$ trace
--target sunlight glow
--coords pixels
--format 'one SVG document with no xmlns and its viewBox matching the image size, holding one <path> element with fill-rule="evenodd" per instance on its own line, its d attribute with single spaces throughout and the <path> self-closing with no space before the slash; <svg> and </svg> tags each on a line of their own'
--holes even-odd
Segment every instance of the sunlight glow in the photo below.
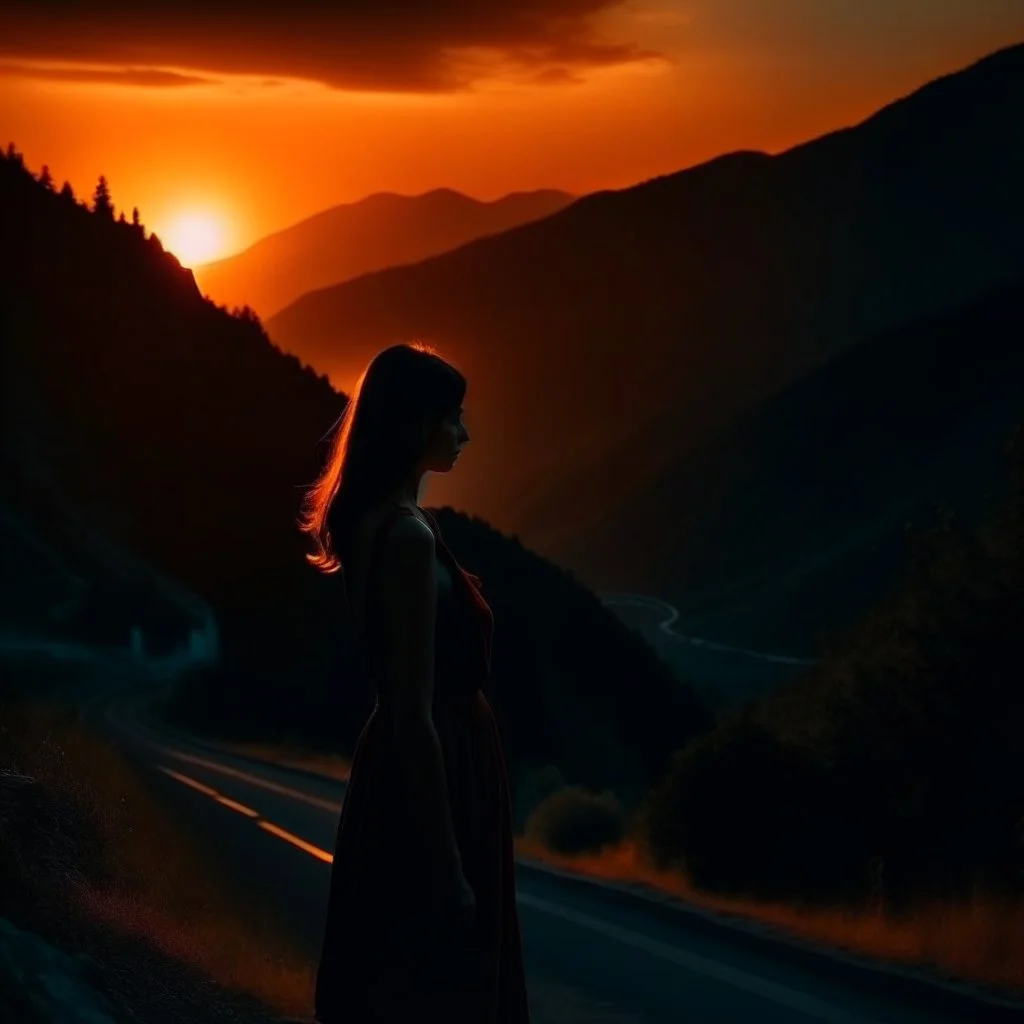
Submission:
<svg viewBox="0 0 1024 1024">
<path fill-rule="evenodd" d="M 216 259 L 225 254 L 226 233 L 223 222 L 217 215 L 207 211 L 186 211 L 179 214 L 171 223 L 162 240 L 164 247 L 173 253 L 184 266 L 194 266 Z"/>
</svg>

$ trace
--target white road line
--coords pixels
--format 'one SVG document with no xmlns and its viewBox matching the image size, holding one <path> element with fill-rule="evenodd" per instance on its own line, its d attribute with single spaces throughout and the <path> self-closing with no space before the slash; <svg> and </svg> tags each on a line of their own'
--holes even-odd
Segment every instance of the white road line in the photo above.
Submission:
<svg viewBox="0 0 1024 1024">
<path fill-rule="evenodd" d="M 519 903 L 574 923 L 671 962 L 695 973 L 702 974 L 731 986 L 828 1024 L 878 1024 L 877 1020 L 848 1012 L 790 987 L 761 978 L 702 956 L 682 950 L 575 910 L 521 892 L 517 895 Z"/>
<path fill-rule="evenodd" d="M 333 855 L 326 851 L 261 817 L 258 812 L 225 796 L 214 789 L 192 778 L 161 765 L 156 765 L 159 770 L 198 791 L 213 798 L 218 802 L 257 820 L 257 824 L 266 831 L 286 840 L 306 852 L 327 863 L 333 863 Z"/>
<path fill-rule="evenodd" d="M 168 775 L 174 778 L 178 781 L 208 796 L 215 797 L 220 795 L 216 790 L 200 782 L 164 766 L 158 765 L 158 769 Z"/>
<path fill-rule="evenodd" d="M 290 832 L 265 820 L 257 822 L 261 828 L 291 843 L 304 851 L 329 864 L 333 863 L 333 855 L 326 851 L 304 840 Z"/>
<path fill-rule="evenodd" d="M 167 755 L 239 779 L 248 783 L 334 813 L 340 813 L 342 805 L 340 801 L 334 801 L 313 796 L 287 786 L 264 779 L 250 773 L 200 757 L 157 744 L 152 744 L 154 748 Z"/>
<path fill-rule="evenodd" d="M 218 802 L 249 817 L 256 818 L 261 817 L 258 812 L 219 793 L 215 798 Z"/>
</svg>

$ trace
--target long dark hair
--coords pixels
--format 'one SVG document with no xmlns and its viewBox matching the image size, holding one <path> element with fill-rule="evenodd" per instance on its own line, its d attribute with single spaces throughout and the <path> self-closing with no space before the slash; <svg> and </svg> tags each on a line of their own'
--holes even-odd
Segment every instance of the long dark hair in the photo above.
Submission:
<svg viewBox="0 0 1024 1024">
<path fill-rule="evenodd" d="M 364 369 L 335 427 L 330 453 L 321 475 L 306 493 L 298 526 L 313 540 L 314 552 L 306 556 L 309 563 L 330 574 L 343 567 L 345 541 L 359 516 L 411 475 L 423 454 L 424 430 L 432 432 L 446 415 L 464 402 L 467 381 L 461 372 L 443 359 L 427 343 L 396 344 L 379 352 Z"/>
</svg>

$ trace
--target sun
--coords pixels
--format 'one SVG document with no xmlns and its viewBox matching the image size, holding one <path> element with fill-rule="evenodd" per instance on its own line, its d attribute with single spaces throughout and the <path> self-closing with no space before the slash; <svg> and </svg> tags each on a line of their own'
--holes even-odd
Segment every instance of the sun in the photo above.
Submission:
<svg viewBox="0 0 1024 1024">
<path fill-rule="evenodd" d="M 183 265 L 191 267 L 216 259 L 224 253 L 225 245 L 225 231 L 222 219 L 216 214 L 209 211 L 183 211 L 172 220 L 165 233 L 164 246 L 176 256 Z"/>
</svg>

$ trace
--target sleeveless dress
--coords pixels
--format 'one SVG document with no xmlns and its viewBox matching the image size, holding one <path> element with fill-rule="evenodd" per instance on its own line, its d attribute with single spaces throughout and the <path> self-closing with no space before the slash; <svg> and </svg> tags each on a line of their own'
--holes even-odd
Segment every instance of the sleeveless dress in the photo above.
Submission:
<svg viewBox="0 0 1024 1024">
<path fill-rule="evenodd" d="M 476 929 L 457 929 L 440 910 L 425 851 L 418 847 L 419 828 L 409 816 L 393 743 L 387 687 L 371 658 L 374 622 L 371 602 L 366 606 L 364 657 L 376 690 L 376 703 L 357 741 L 336 837 L 325 926 L 315 988 L 315 1019 L 323 1024 L 375 1024 L 439 1020 L 451 1024 L 528 1024 L 529 1013 L 516 902 L 511 804 L 506 764 L 495 716 L 482 688 L 489 678 L 493 616 L 479 589 L 479 579 L 461 568 L 445 544 L 434 516 L 422 508 L 434 533 L 438 580 L 433 717 L 443 754 L 449 802 L 464 873 L 477 898 Z M 397 503 L 382 519 L 372 543 L 367 578 L 370 583 L 382 537 L 399 516 L 416 514 Z"/>
</svg>

